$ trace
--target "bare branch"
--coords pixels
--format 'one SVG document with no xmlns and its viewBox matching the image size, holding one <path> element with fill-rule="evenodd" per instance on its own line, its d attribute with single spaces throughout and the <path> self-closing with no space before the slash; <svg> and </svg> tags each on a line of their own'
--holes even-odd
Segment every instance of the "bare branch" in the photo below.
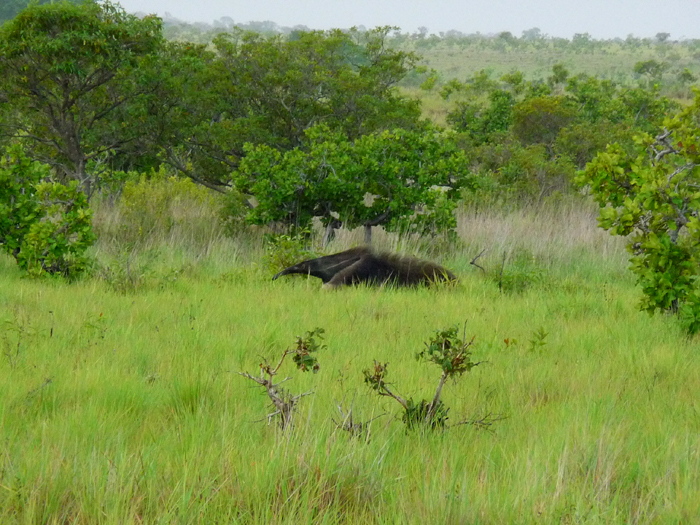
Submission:
<svg viewBox="0 0 700 525">
<path fill-rule="evenodd" d="M 650 154 L 653 155 L 652 162 L 653 164 L 657 164 L 661 160 L 667 155 L 673 153 L 678 153 L 678 150 L 672 146 L 670 139 L 672 132 L 665 128 L 664 127 L 664 132 L 656 137 L 655 138 L 655 142 L 650 147 Z"/>
<path fill-rule="evenodd" d="M 464 420 L 456 423 L 450 426 L 470 425 L 475 427 L 478 430 L 484 430 L 490 433 L 493 433 L 492 425 L 503 420 L 508 419 L 508 416 L 493 414 L 489 412 L 483 416 Z"/>
<path fill-rule="evenodd" d="M 477 260 L 484 254 L 487 249 L 485 247 L 481 252 L 470 261 L 470 265 L 472 265 L 480 269 L 485 273 L 486 273 L 484 268 L 476 263 Z"/>
</svg>

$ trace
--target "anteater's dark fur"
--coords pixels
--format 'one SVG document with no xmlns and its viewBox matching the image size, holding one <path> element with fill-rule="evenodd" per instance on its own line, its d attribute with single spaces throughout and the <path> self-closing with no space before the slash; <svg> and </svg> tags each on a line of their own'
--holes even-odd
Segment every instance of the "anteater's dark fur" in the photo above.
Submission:
<svg viewBox="0 0 700 525">
<path fill-rule="evenodd" d="M 333 288 L 344 285 L 363 283 L 374 285 L 393 284 L 400 286 L 416 286 L 422 284 L 429 285 L 435 282 L 442 281 L 452 282 L 457 281 L 456 276 L 446 269 L 439 265 L 411 257 L 385 253 L 376 253 L 367 247 L 359 247 L 331 255 L 305 261 L 285 269 L 274 276 L 273 280 L 281 276 L 291 274 L 306 274 L 322 279 L 324 287 Z"/>
</svg>

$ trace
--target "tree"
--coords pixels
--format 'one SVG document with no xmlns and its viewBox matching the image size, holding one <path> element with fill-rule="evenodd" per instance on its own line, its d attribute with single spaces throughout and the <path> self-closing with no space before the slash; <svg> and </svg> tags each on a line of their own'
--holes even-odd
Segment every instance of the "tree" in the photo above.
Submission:
<svg viewBox="0 0 700 525">
<path fill-rule="evenodd" d="M 608 120 L 593 121 L 581 120 L 562 129 L 558 134 L 554 144 L 553 151 L 557 157 L 566 156 L 571 160 L 578 170 L 584 169 L 587 163 L 591 161 L 597 154 L 605 150 L 607 144 L 616 143 L 621 145 L 625 151 L 629 150 L 634 143 L 632 137 L 635 132 L 625 123 L 615 123 Z"/>
<path fill-rule="evenodd" d="M 237 169 L 246 152 L 245 144 L 267 145 L 282 152 L 299 147 L 306 142 L 305 131 L 319 123 L 341 132 L 352 140 L 365 134 L 397 127 L 413 129 L 420 125 L 419 102 L 401 96 L 395 86 L 416 65 L 416 55 L 387 48 L 385 40 L 390 27 L 361 33 L 356 31 L 296 31 L 292 40 L 280 35 L 267 38 L 255 33 L 237 30 L 215 38 L 213 52 L 203 46 L 169 44 L 158 61 L 150 63 L 148 76 L 158 80 L 144 126 L 149 130 L 145 140 L 162 148 L 162 159 L 196 181 L 215 189 L 224 190 L 230 185 L 230 173 Z"/>
<path fill-rule="evenodd" d="M 664 72 L 669 69 L 669 64 L 665 62 L 661 62 L 651 59 L 653 60 L 641 61 L 636 63 L 634 67 L 634 72 L 639 75 L 647 75 L 651 82 L 659 82 L 662 78 Z"/>
<path fill-rule="evenodd" d="M 700 91 L 693 104 L 676 115 L 665 120 L 663 132 L 655 136 L 644 134 L 638 135 L 636 151 L 631 156 L 616 144 L 611 145 L 588 164 L 577 180 L 581 185 L 588 186 L 600 209 L 599 224 L 613 235 L 629 236 L 628 249 L 632 255 L 631 265 L 644 294 L 640 307 L 647 312 L 665 311 L 678 312 L 691 334 L 700 330 L 700 128 Z"/>
<path fill-rule="evenodd" d="M 682 84 L 688 84 L 696 82 L 698 79 L 696 75 L 694 75 L 687 67 L 680 71 L 677 75 L 677 80 Z"/>
<path fill-rule="evenodd" d="M 609 80 L 601 80 L 593 76 L 581 74 L 569 78 L 565 90 L 566 94 L 578 109 L 578 113 L 583 120 L 590 122 L 608 121 L 619 122 L 627 116 L 618 98 L 619 93 L 617 85 Z"/>
<path fill-rule="evenodd" d="M 661 95 L 659 86 L 654 86 L 649 89 L 641 87 L 622 87 L 611 81 L 581 74 L 569 78 L 565 91 L 570 100 L 578 109 L 579 119 L 593 123 L 609 122 L 616 123 L 623 123 L 630 128 L 653 133 L 661 124 L 666 115 L 677 108 L 678 104 Z"/>
<path fill-rule="evenodd" d="M 594 41 L 589 33 L 577 33 L 573 35 L 571 42 L 572 47 L 578 52 L 587 49 L 591 48 L 595 45 L 595 41 Z"/>
<path fill-rule="evenodd" d="M 540 28 L 536 27 L 526 30 L 522 31 L 522 39 L 530 41 L 539 40 L 545 38 Z"/>
<path fill-rule="evenodd" d="M 502 41 L 508 46 L 517 47 L 518 41 L 516 37 L 509 31 L 505 31 L 498 34 L 498 40 Z"/>
<path fill-rule="evenodd" d="M 385 27 L 364 33 L 354 32 L 347 33 L 337 30 L 327 31 L 299 32 L 295 41 L 286 41 L 281 37 L 265 39 L 254 33 L 237 33 L 219 36 L 214 42 L 223 67 L 225 87 L 221 94 L 233 108 L 241 98 L 247 103 L 245 109 L 254 111 L 249 123 L 265 128 L 274 134 L 278 145 L 284 149 L 297 147 L 303 139 L 305 130 L 320 122 L 341 130 L 352 139 L 365 133 L 396 127 L 415 127 L 419 114 L 418 103 L 401 97 L 395 89 L 396 84 L 417 64 L 418 56 L 388 48 L 385 42 L 388 32 L 393 28 Z"/>
<path fill-rule="evenodd" d="M 54 166 L 61 178 L 80 181 L 89 196 L 92 190 L 92 181 L 87 171 L 87 163 L 104 155 L 108 155 L 134 140 L 140 133 L 139 126 L 128 125 L 128 117 L 119 112 L 150 88 L 139 83 L 135 73 L 140 59 L 158 48 L 162 41 L 160 20 L 151 16 L 141 20 L 127 13 L 117 5 L 89 0 L 79 6 L 65 2 L 43 5 L 31 5 L 14 19 L 0 27 L 0 92 L 16 111 L 14 122 L 4 132 L 13 134 L 31 147 L 32 156 Z"/>
<path fill-rule="evenodd" d="M 557 62 L 552 68 L 552 74 L 547 80 L 548 84 L 552 87 L 565 83 L 569 77 L 569 72 L 563 64 Z"/>
<path fill-rule="evenodd" d="M 561 129 L 565 127 L 572 122 L 575 116 L 575 110 L 564 97 L 537 97 L 524 100 L 516 105 L 513 110 L 513 131 L 516 137 L 524 144 L 544 144 L 550 151 Z"/>
<path fill-rule="evenodd" d="M 309 228 L 312 217 L 320 217 L 324 225 L 332 229 L 340 222 L 349 228 L 364 226 L 368 243 L 371 239 L 371 227 L 382 225 L 390 231 L 411 229 L 450 228 L 453 224 L 454 199 L 448 198 L 457 188 L 468 182 L 468 170 L 464 154 L 454 144 L 450 137 L 428 129 L 421 131 L 396 130 L 365 135 L 352 141 L 342 134 L 321 126 L 310 129 L 306 134 L 307 142 L 304 146 L 282 153 L 269 146 L 247 146 L 247 152 L 234 179 L 237 190 L 256 198 L 257 206 L 249 211 L 247 218 L 251 223 L 266 224 L 277 221 L 301 229 Z M 437 217 L 442 222 L 437 225 L 430 220 Z"/>
<path fill-rule="evenodd" d="M 515 99 L 509 91 L 501 90 L 494 90 L 488 95 L 489 105 L 484 107 L 472 102 L 459 102 L 455 110 L 447 114 L 447 121 L 455 130 L 465 133 L 476 145 L 491 141 L 494 136 L 498 137 L 500 133 L 507 131 L 513 123 L 513 108 L 515 104 Z"/>
<path fill-rule="evenodd" d="M 3 0 L 2 4 L 0 4 L 0 25 L 4 22 L 13 18 L 30 4 L 30 0 Z M 39 5 L 44 4 L 51 3 L 53 0 L 34 0 L 34 3 Z M 75 0 L 71 3 L 77 3 Z"/>
<path fill-rule="evenodd" d="M 203 44 L 167 42 L 156 53 L 143 58 L 139 66 L 139 77 L 142 83 L 150 86 L 150 90 L 129 105 L 131 120 L 139 125 L 140 135 L 124 147 L 115 160 L 117 168 L 143 171 L 150 166 L 134 165 L 135 161 L 167 164 L 192 181 L 223 193 L 230 185 L 230 175 L 239 155 L 243 155 L 242 137 L 252 140 L 261 140 L 265 135 L 259 130 L 237 124 L 236 118 L 250 113 L 242 99 L 233 107 L 221 95 L 224 79 L 216 55 Z"/>
<path fill-rule="evenodd" d="M 667 115 L 672 113 L 680 108 L 680 104 L 665 97 L 660 95 L 660 88 L 657 84 L 650 89 L 645 89 L 641 87 L 621 89 L 618 98 L 624 109 L 625 117 L 632 127 L 647 133 L 655 133 L 662 124 Z"/>
</svg>

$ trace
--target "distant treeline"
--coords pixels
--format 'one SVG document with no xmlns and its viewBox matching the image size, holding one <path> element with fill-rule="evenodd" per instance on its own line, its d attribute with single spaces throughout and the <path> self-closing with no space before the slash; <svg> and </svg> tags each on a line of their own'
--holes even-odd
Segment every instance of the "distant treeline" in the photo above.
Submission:
<svg viewBox="0 0 700 525">
<path fill-rule="evenodd" d="M 586 33 L 576 33 L 570 38 L 557 37 L 548 35 L 536 27 L 522 31 L 520 38 L 508 31 L 498 33 L 484 34 L 480 32 L 466 33 L 456 30 L 442 31 L 432 34 L 427 27 L 421 27 L 415 32 L 402 32 L 398 27 L 390 36 L 390 41 L 395 45 L 412 45 L 418 48 L 428 49 L 440 46 L 467 48 L 473 46 L 497 50 L 554 48 L 568 51 L 585 50 L 590 51 L 608 49 L 612 46 L 637 50 L 641 48 L 665 48 L 669 50 L 675 46 L 681 46 L 700 52 L 700 39 L 673 39 L 669 32 L 659 32 L 653 37 L 638 37 L 630 33 L 625 38 L 597 39 Z M 194 40 L 200 42 L 210 40 L 222 31 L 228 31 L 236 27 L 266 35 L 280 34 L 294 36 L 297 32 L 314 30 L 304 25 L 284 26 L 271 21 L 249 21 L 244 23 L 227 16 L 209 23 L 203 22 L 186 22 L 167 13 L 163 18 L 165 34 L 168 38 L 177 39 L 186 37 L 191 40 L 196 34 L 200 36 Z M 366 27 L 358 25 L 357 30 L 366 31 Z M 141 17 L 147 13 L 136 13 Z"/>
</svg>

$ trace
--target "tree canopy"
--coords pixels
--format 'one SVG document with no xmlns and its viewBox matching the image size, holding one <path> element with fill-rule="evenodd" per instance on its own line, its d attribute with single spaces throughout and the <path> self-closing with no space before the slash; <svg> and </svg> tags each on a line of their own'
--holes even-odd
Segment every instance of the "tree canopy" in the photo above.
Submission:
<svg viewBox="0 0 700 525">
<path fill-rule="evenodd" d="M 386 46 L 388 27 L 369 31 L 298 31 L 289 36 L 277 35 L 269 37 L 236 29 L 218 36 L 211 46 L 163 41 L 161 22 L 156 16 L 140 19 L 126 13 L 118 4 L 90 0 L 77 6 L 66 2 L 42 5 L 32 4 L 0 28 L 0 120 L 3 137 L 23 141 L 29 156 L 53 166 L 62 179 L 79 180 L 89 195 L 103 164 L 115 169 L 144 170 L 163 162 L 197 182 L 221 191 L 230 186 L 230 175 L 245 154 L 245 143 L 265 144 L 284 152 L 302 144 L 306 130 L 321 122 L 353 139 L 368 133 L 396 128 L 413 129 L 420 125 L 420 103 L 400 95 L 395 86 L 416 64 L 418 56 Z"/>
<path fill-rule="evenodd" d="M 640 308 L 649 312 L 669 310 L 680 314 L 690 332 L 698 332 L 700 328 L 700 291 L 698 287 L 700 254 L 700 93 L 698 91 L 694 102 L 676 115 L 665 119 L 663 132 L 655 135 L 641 134 L 637 136 L 634 150 L 630 153 L 617 144 L 610 145 L 590 162 L 578 178 L 579 184 L 588 186 L 595 200 L 600 206 L 599 224 L 614 235 L 629 236 L 628 248 L 631 254 L 631 267 L 644 293 Z"/>
<path fill-rule="evenodd" d="M 0 25 L 4 22 L 13 18 L 29 5 L 31 0 L 4 0 L 0 5 Z M 40 5 L 50 3 L 54 0 L 34 0 L 33 3 Z M 73 3 L 78 3 L 77 0 L 67 0 Z"/>
<path fill-rule="evenodd" d="M 251 222 L 261 224 L 279 221 L 301 228 L 309 228 L 312 217 L 319 217 L 326 226 L 332 228 L 341 224 L 350 228 L 364 225 L 368 242 L 372 226 L 382 225 L 390 231 L 427 231 L 453 227 L 452 211 L 456 200 L 445 197 L 469 182 L 469 171 L 465 155 L 447 135 L 430 129 L 414 131 L 400 129 L 364 135 L 353 142 L 340 132 L 331 132 L 325 125 L 309 129 L 304 146 L 282 153 L 267 145 L 251 146 L 234 178 L 237 190 L 253 195 L 259 203 L 247 213 Z"/>
<path fill-rule="evenodd" d="M 142 128 L 148 130 L 147 142 L 158 145 L 163 160 L 193 179 L 210 187 L 222 189 L 230 185 L 230 175 L 246 154 L 245 144 L 266 145 L 279 151 L 286 151 L 304 144 L 306 130 L 320 123 L 341 132 L 351 140 L 365 134 L 398 127 L 412 129 L 420 126 L 420 107 L 417 101 L 401 96 L 394 87 L 415 64 L 417 56 L 387 48 L 383 43 L 389 28 L 381 28 L 365 33 L 334 31 L 297 32 L 291 39 L 279 35 L 267 38 L 255 33 L 237 30 L 222 34 L 214 40 L 213 49 L 189 44 L 170 44 L 160 59 L 151 63 L 153 75 L 163 79 Z"/>
<path fill-rule="evenodd" d="M 62 177 L 82 182 L 89 196 L 91 184 L 87 164 L 133 140 L 139 132 L 137 127 L 130 127 L 122 111 L 128 103 L 150 88 L 140 84 L 135 76 L 139 59 L 155 50 L 162 42 L 160 20 L 153 17 L 139 19 L 124 12 L 118 5 L 89 1 L 78 6 L 67 2 L 30 6 L 0 28 L 0 92 L 13 110 L 4 125 L 6 132 L 31 144 L 33 155 L 56 168 Z"/>
</svg>

